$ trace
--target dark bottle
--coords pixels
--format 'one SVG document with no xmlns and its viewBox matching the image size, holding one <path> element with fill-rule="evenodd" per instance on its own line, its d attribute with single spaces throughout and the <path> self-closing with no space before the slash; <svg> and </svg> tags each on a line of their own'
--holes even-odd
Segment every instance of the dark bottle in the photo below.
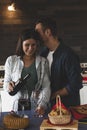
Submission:
<svg viewBox="0 0 87 130">
<path fill-rule="evenodd" d="M 23 78 L 19 79 L 16 83 L 15 81 L 15 85 L 13 91 L 11 91 L 8 93 L 12 96 L 16 94 L 20 89 L 21 91 L 21 89 L 26 82 L 28 78 L 29 79 L 31 76 L 32 75 L 28 74 L 22 79 Z"/>
</svg>

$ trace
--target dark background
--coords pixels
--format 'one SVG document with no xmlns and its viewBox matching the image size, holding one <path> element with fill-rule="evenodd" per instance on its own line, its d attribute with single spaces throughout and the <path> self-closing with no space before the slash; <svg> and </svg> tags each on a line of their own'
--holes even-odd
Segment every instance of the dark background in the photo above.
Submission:
<svg viewBox="0 0 87 130">
<path fill-rule="evenodd" d="M 12 0 L 15 2 L 16 10 L 15 12 L 9 12 L 7 9 L 8 5 L 13 1 L 11 0 L 0 0 L 0 65 L 2 65 L 4 64 L 6 59 L 9 55 L 13 55 L 15 51 L 16 46 L 19 34 L 21 31 L 23 29 L 27 27 L 33 26 L 33 22 L 34 23 L 38 16 L 49 16 L 55 18 L 56 21 L 58 26 L 58 32 L 59 32 L 58 36 L 62 38 L 64 42 L 72 48 L 73 48 L 75 52 L 79 55 L 80 59 L 80 62 L 87 62 L 87 0 Z"/>
</svg>

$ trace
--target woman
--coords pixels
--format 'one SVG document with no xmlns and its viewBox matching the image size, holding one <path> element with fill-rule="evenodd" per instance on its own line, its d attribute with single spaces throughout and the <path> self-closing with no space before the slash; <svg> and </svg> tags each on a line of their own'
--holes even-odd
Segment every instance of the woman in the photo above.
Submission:
<svg viewBox="0 0 87 130">
<path fill-rule="evenodd" d="M 38 55 L 39 49 L 38 51 L 40 39 L 38 32 L 37 32 L 33 29 L 25 29 L 21 34 L 19 38 L 16 51 L 16 55 L 10 56 L 7 59 L 5 65 L 5 70 L 4 85 L 4 89 L 8 91 L 9 92 L 13 91 L 14 85 L 15 85 L 14 82 L 15 82 L 22 77 L 23 78 L 26 74 L 30 73 L 31 74 L 31 78 L 29 78 L 23 88 L 16 94 L 18 98 L 17 99 L 21 98 L 20 97 L 20 91 L 22 95 L 23 94 L 23 90 L 26 88 L 28 92 L 30 98 L 32 94 L 32 90 L 34 93 L 34 91 L 38 92 L 35 94 L 39 96 L 38 97 L 36 111 L 39 114 L 44 114 L 46 107 L 47 109 L 47 104 L 49 103 L 51 91 L 50 89 L 50 85 L 48 63 L 46 59 Z"/>
</svg>

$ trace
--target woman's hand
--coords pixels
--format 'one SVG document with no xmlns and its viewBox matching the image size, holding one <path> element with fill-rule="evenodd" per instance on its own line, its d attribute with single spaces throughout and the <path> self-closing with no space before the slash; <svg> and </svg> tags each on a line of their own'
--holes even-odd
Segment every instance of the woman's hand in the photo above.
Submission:
<svg viewBox="0 0 87 130">
<path fill-rule="evenodd" d="M 37 114 L 41 116 L 44 115 L 45 111 L 44 107 L 38 106 L 35 111 Z"/>
<path fill-rule="evenodd" d="M 9 84 L 8 89 L 9 91 L 13 91 L 14 85 L 15 85 L 13 81 L 10 81 Z"/>
</svg>

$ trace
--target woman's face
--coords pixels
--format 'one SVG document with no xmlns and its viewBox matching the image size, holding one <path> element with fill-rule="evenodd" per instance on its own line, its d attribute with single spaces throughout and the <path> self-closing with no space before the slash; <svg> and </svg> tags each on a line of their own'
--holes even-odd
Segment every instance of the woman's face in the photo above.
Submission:
<svg viewBox="0 0 87 130">
<path fill-rule="evenodd" d="M 26 55 L 32 57 L 30 56 L 34 56 L 37 50 L 37 45 L 36 40 L 35 40 L 31 38 L 29 39 L 28 39 L 24 41 L 23 42 L 23 50 L 25 54 Z"/>
</svg>

